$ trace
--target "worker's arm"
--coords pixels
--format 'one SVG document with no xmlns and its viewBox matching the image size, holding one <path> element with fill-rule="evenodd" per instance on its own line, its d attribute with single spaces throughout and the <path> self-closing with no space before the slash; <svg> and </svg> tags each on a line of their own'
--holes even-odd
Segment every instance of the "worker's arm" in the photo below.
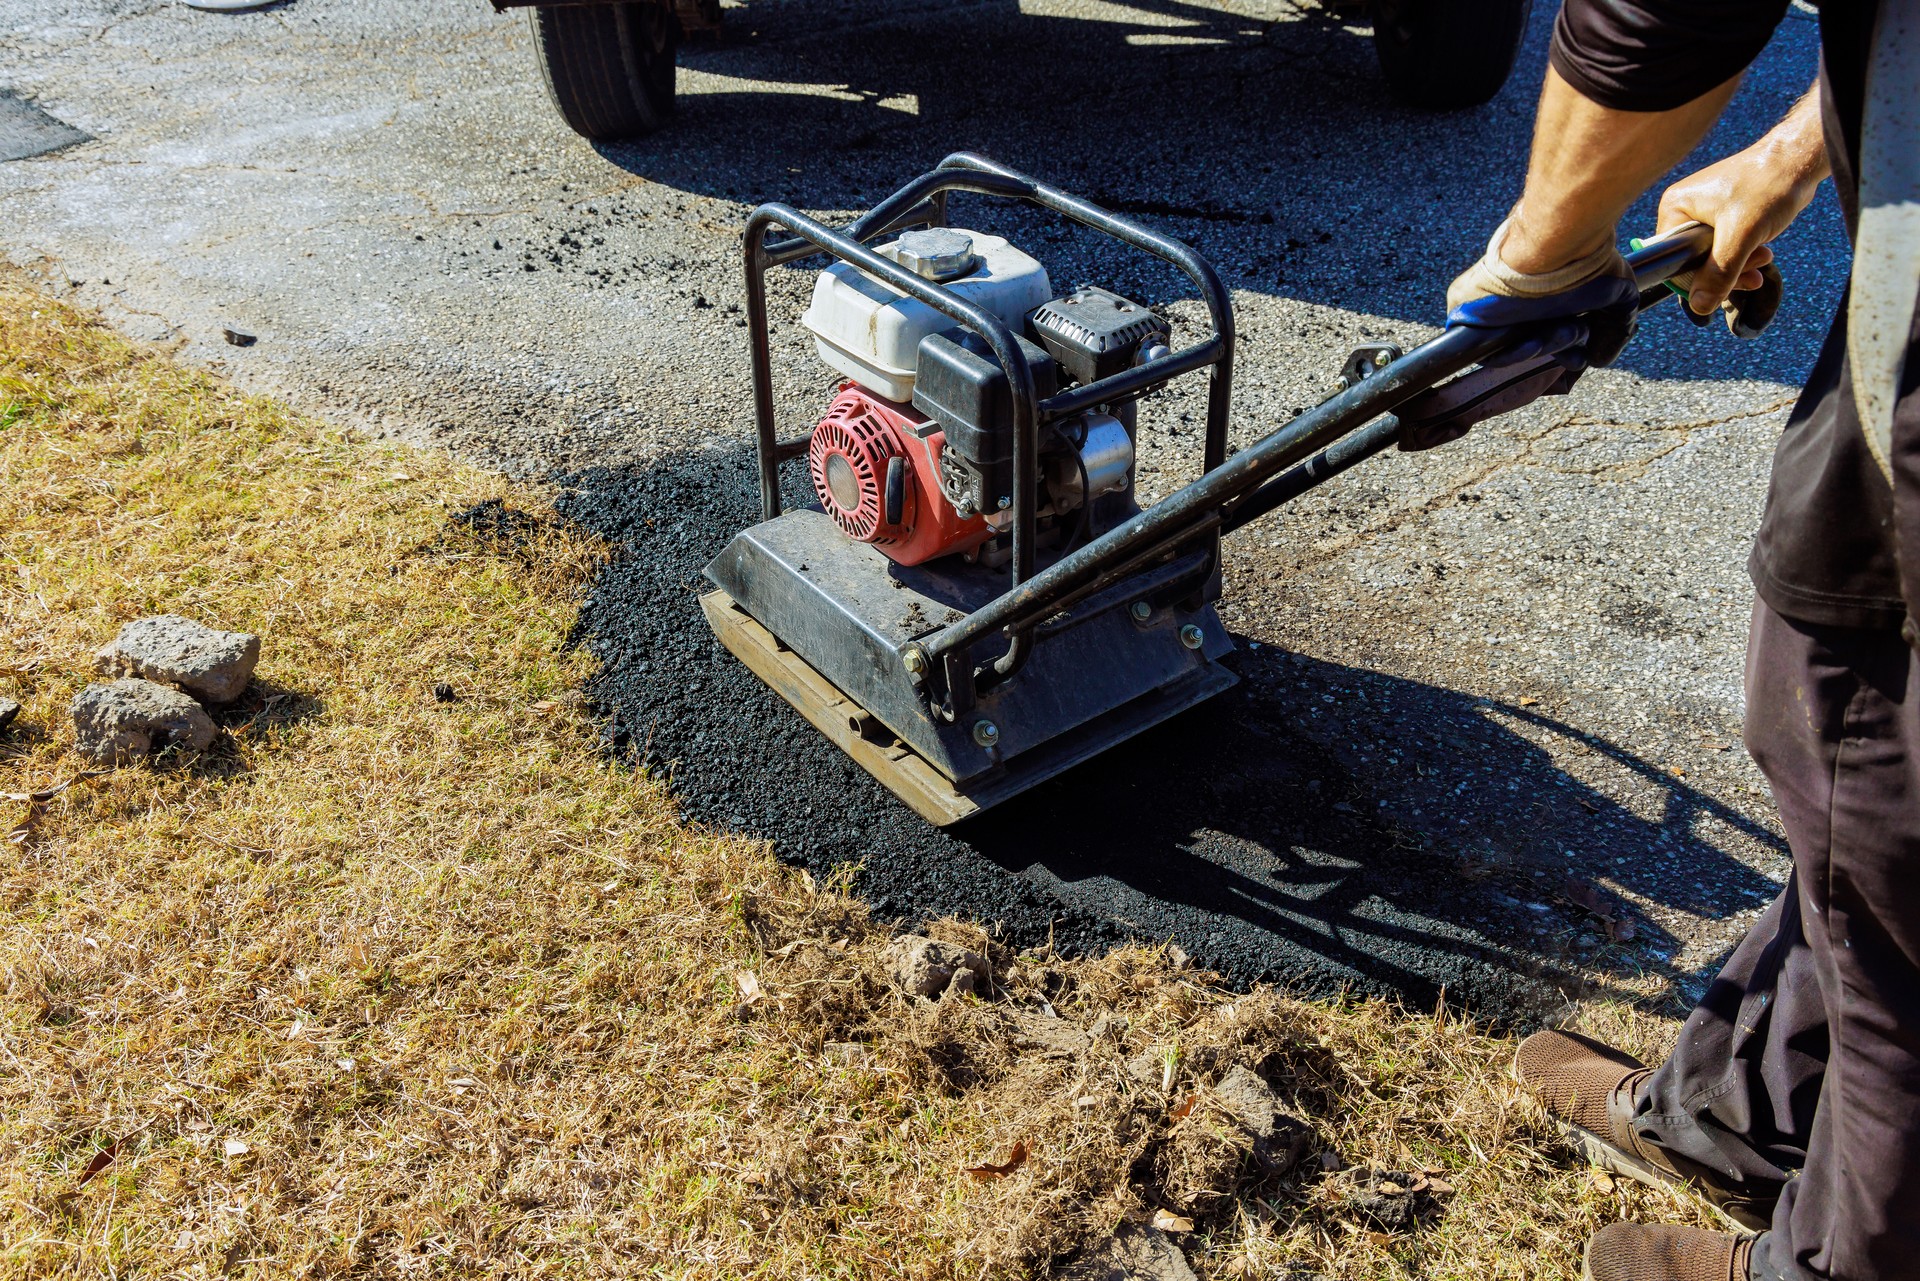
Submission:
<svg viewBox="0 0 1920 1281">
<path fill-rule="evenodd" d="M 1617 223 L 1627 207 L 1698 144 L 1724 108 L 1737 84 L 1737 77 L 1674 109 L 1642 112 L 1611 109 L 1585 97 L 1550 67 L 1541 96 L 1524 194 L 1510 217 L 1499 255 L 1515 271 L 1527 275 L 1546 274 L 1615 246 Z"/>
<path fill-rule="evenodd" d="M 1482 258 L 1453 282 L 1448 292 L 1448 324 L 1485 327 L 1532 326 L 1534 335 L 1502 357 L 1511 360 L 1553 351 L 1572 370 L 1611 363 L 1633 332 L 1639 292 L 1616 244 L 1616 223 L 1626 208 L 1697 143 L 1714 122 L 1736 84 L 1730 80 L 1670 109 L 1634 111 L 1608 107 L 1582 93 L 1551 66 L 1542 93 L 1525 191 L 1509 218 L 1496 230 Z"/>
<path fill-rule="evenodd" d="M 1482 260 L 1456 280 L 1448 295 L 1448 325 L 1528 325 L 1536 337 L 1527 345 L 1558 352 L 1569 367 L 1610 361 L 1633 329 L 1637 292 L 1616 247 L 1617 223 L 1627 207 L 1697 144 L 1725 106 L 1741 74 L 1765 46 L 1789 6 L 1782 0 L 1564 0 L 1555 22 L 1524 193 L 1509 220 L 1497 230 Z"/>
<path fill-rule="evenodd" d="M 1689 151 L 1715 119 L 1733 90 L 1733 81 L 1669 110 L 1641 112 L 1611 108 L 1591 100 L 1549 68 L 1524 194 L 1481 262 L 1460 277 L 1449 291 L 1450 323 L 1511 323 L 1583 312 L 1588 335 L 1580 338 L 1596 364 L 1609 362 L 1632 325 L 1624 287 L 1608 302 L 1596 304 L 1593 295 L 1626 275 L 1615 245 L 1617 219 L 1651 182 Z M 1760 289 L 1761 271 L 1774 257 L 1767 243 L 1797 218 L 1829 171 L 1817 91 L 1811 91 L 1755 145 L 1673 184 L 1663 196 L 1658 224 L 1661 231 L 1694 220 L 1715 230 L 1707 265 L 1682 280 L 1692 312 L 1709 315 L 1734 291 Z"/>
</svg>

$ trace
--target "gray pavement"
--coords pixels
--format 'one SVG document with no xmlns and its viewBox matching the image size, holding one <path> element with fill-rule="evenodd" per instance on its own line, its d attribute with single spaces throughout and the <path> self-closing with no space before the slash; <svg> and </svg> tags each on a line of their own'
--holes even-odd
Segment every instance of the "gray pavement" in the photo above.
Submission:
<svg viewBox="0 0 1920 1281">
<path fill-rule="evenodd" d="M 596 149 L 566 132 L 544 100 L 524 23 L 473 0 L 300 0 L 250 15 L 210 14 L 155 0 L 0 0 L 0 83 L 94 140 L 0 166 L 0 253 L 128 330 L 310 410 L 532 478 L 593 466 L 638 468 L 739 442 L 750 429 L 736 244 L 746 209 L 773 197 L 842 220 L 953 149 L 974 148 L 1148 218 L 1211 256 L 1234 288 L 1243 336 L 1235 435 L 1247 441 L 1320 397 L 1352 341 L 1428 336 L 1444 287 L 1516 195 L 1549 23 L 1541 12 L 1510 87 L 1488 107 L 1446 117 L 1407 112 L 1387 98 L 1358 20 L 1282 0 L 961 0 L 903 8 L 876 0 L 761 0 L 730 10 L 726 37 L 683 49 L 678 122 L 646 143 Z M 1576 970 L 1672 975 L 1688 991 L 1755 913 L 1786 867 L 1765 787 L 1739 747 L 1740 657 L 1751 590 L 1742 571 L 1772 444 L 1845 278 L 1838 212 L 1826 195 L 1779 246 L 1792 297 L 1774 331 L 1755 345 L 1659 316 L 1618 367 L 1432 454 L 1385 456 L 1233 539 L 1224 618 L 1250 644 L 1298 657 L 1261 669 L 1292 722 L 1360 792 L 1380 827 L 1490 879 L 1488 895 L 1553 915 L 1550 941 Z M 1724 154 L 1758 135 L 1812 79 L 1817 32 L 1796 9 L 1703 153 Z M 1177 282 L 1030 216 L 993 211 L 994 225 L 1044 259 L 1060 284 L 1086 279 L 1167 303 Z M 1145 406 L 1144 486 L 1162 493 L 1194 475 L 1201 393 L 1197 386 Z M 1638 940 L 1612 948 L 1578 914 L 1526 894 L 1567 872 L 1625 895 L 1644 916 Z M 1123 917 L 1149 888 L 1033 863 L 1008 870 L 1068 901 Z M 786 324 L 777 336 L 782 400 L 799 426 L 830 382 Z M 776 306 L 797 303 L 809 281 L 790 271 L 775 284 Z M 221 341 L 223 321 L 260 335 L 244 350 Z"/>
</svg>

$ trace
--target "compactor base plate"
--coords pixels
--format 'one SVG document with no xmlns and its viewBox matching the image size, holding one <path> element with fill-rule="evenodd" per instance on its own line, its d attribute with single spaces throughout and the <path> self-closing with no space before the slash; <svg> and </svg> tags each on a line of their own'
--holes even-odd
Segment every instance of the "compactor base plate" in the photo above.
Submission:
<svg viewBox="0 0 1920 1281">
<path fill-rule="evenodd" d="M 723 591 L 714 590 L 699 598 L 707 619 L 719 640 L 766 684 L 794 707 L 809 723 L 928 822 L 946 827 L 1001 803 L 1235 685 L 1238 678 L 1212 662 L 1010 760 L 1006 764 L 959 787 L 768 630 Z"/>
</svg>

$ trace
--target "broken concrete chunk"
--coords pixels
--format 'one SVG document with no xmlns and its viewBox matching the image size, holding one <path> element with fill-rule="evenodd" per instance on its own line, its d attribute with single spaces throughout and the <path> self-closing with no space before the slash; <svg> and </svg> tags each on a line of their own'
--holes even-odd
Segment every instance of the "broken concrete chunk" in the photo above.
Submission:
<svg viewBox="0 0 1920 1281">
<path fill-rule="evenodd" d="M 1143 1224 L 1124 1226 L 1110 1238 L 1096 1246 L 1065 1274 L 1069 1281 L 1198 1281 L 1183 1252 L 1164 1234 L 1152 1227 Z"/>
<path fill-rule="evenodd" d="M 1051 1057 L 1069 1057 L 1084 1051 L 1091 1043 L 1085 1031 L 1069 1020 L 1048 1016 L 1036 1011 L 1016 1011 L 1009 1015 L 1016 1041 L 1023 1049 L 1029 1049 Z"/>
<path fill-rule="evenodd" d="M 1154 1045 L 1144 1049 L 1127 1060 L 1125 1068 L 1129 1075 L 1143 1085 L 1156 1089 L 1164 1089 L 1168 1083 L 1167 1067 L 1170 1055 L 1174 1053 L 1172 1046 Z"/>
<path fill-rule="evenodd" d="M 0 733 L 5 733 L 19 714 L 21 706 L 16 700 L 0 697 Z"/>
<path fill-rule="evenodd" d="M 1266 1173 L 1273 1174 L 1284 1173 L 1296 1163 L 1312 1134 L 1311 1128 L 1304 1122 L 1284 1112 L 1274 1091 L 1264 1080 L 1244 1065 L 1236 1065 L 1211 1089 L 1216 1098 L 1254 1137 L 1254 1157 Z"/>
<path fill-rule="evenodd" d="M 132 676 L 175 685 L 210 703 L 229 703 L 244 691 L 259 660 L 260 638 L 249 633 L 221 631 L 178 616 L 159 615 L 126 623 L 115 640 L 97 653 L 97 669 L 108 675 Z"/>
<path fill-rule="evenodd" d="M 79 751 L 103 763 L 121 763 L 171 747 L 200 752 L 212 744 L 217 730 L 206 712 L 195 700 L 174 689 L 145 680 L 125 679 L 88 686 L 73 699 L 72 709 Z"/>
<path fill-rule="evenodd" d="M 1266 1082 L 1244 1065 L 1235 1065 L 1213 1088 L 1213 1092 L 1229 1112 L 1258 1137 L 1271 1133 L 1279 1107 L 1277 1096 Z"/>
<path fill-rule="evenodd" d="M 901 935 L 889 944 L 885 958 L 889 977 L 904 990 L 913 995 L 936 998 L 956 985 L 956 976 L 964 971 L 969 977 L 960 983 L 961 990 L 985 992 L 990 988 L 992 976 L 988 961 L 966 948 L 916 935 Z"/>
</svg>

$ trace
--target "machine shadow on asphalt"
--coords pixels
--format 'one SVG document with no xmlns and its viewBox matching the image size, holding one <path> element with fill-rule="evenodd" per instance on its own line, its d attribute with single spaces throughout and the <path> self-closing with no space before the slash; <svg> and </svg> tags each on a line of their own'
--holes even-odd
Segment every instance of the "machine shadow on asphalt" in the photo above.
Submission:
<svg viewBox="0 0 1920 1281">
<path fill-rule="evenodd" d="M 1643 916 L 1634 915 L 1634 941 L 1611 950 L 1604 927 L 1569 898 L 1579 886 L 1610 885 L 1656 906 L 1714 919 L 1765 904 L 1777 887 L 1736 855 L 1736 844 L 1784 855 L 1784 843 L 1770 830 L 1627 749 L 1536 713 L 1451 690 L 1265 648 L 1243 651 L 1234 660 L 1245 684 L 1183 718 L 954 832 L 972 848 L 1010 871 L 1058 884 L 1064 898 L 1106 903 L 1121 918 L 1139 901 L 1179 905 L 1195 921 L 1232 922 L 1301 954 L 1326 975 L 1345 972 L 1410 1000 L 1431 1001 L 1444 989 L 1474 1007 L 1479 989 L 1519 981 L 1608 993 L 1611 979 L 1651 968 L 1685 980 L 1717 972 L 1720 956 L 1677 968 L 1665 964 L 1677 941 Z M 1556 767 L 1541 738 L 1561 738 L 1642 780 L 1640 802 L 1631 810 Z M 1366 771 L 1351 766 L 1351 744 L 1398 741 L 1405 749 L 1396 764 Z M 1283 963 L 1260 977 L 1296 982 Z"/>
</svg>

